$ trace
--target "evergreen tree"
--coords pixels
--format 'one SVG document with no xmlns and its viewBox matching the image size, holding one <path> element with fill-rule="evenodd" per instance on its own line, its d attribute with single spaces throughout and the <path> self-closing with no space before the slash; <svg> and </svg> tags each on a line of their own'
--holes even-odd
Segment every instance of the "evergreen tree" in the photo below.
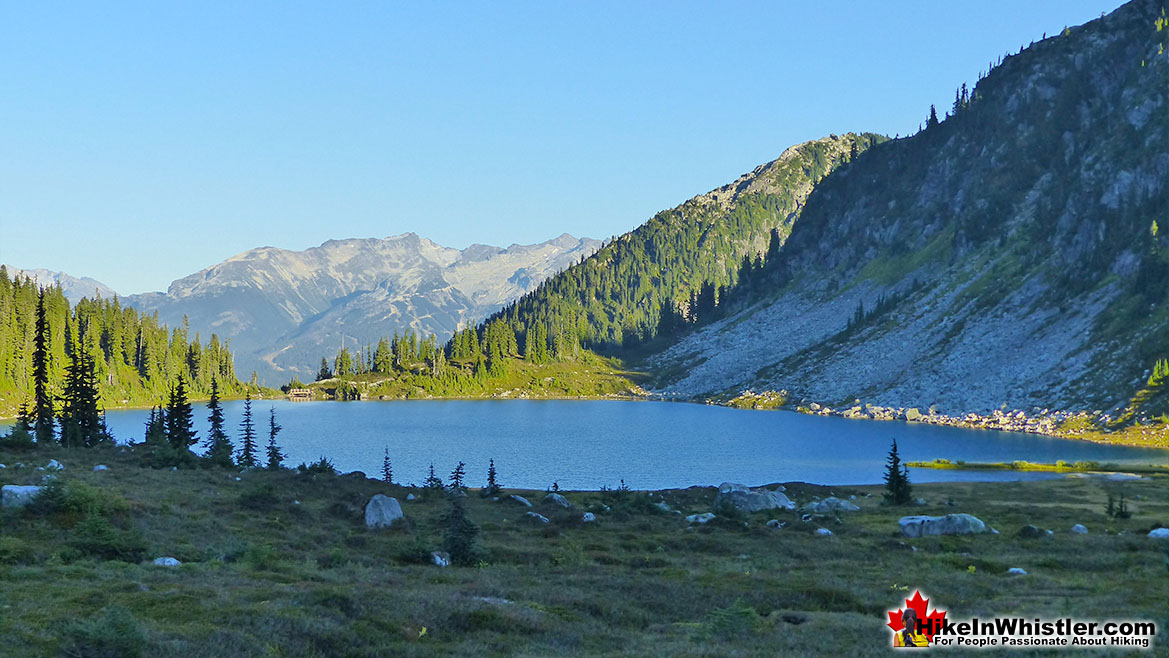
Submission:
<svg viewBox="0 0 1169 658">
<path fill-rule="evenodd" d="M 444 512 L 440 519 L 444 529 L 442 547 L 450 556 L 453 564 L 464 566 L 471 566 L 477 564 L 482 558 L 482 552 L 477 539 L 480 529 L 468 518 L 465 506 L 465 498 L 461 496 L 450 496 L 448 500 L 448 507 Z"/>
<path fill-rule="evenodd" d="M 382 481 L 388 484 L 393 484 L 392 473 L 392 467 L 388 449 L 388 445 L 385 449 L 382 470 Z"/>
<path fill-rule="evenodd" d="M 465 469 L 465 464 L 461 461 L 460 461 L 450 475 L 450 490 L 455 491 L 464 489 Z"/>
<path fill-rule="evenodd" d="M 184 379 L 180 376 L 176 386 L 172 389 L 168 405 L 166 416 L 167 437 L 170 444 L 175 450 L 180 452 L 189 450 L 197 441 L 196 433 L 193 427 L 193 410 L 188 399 Z"/>
<path fill-rule="evenodd" d="M 330 379 L 332 375 L 329 368 L 327 359 L 322 356 L 320 367 L 316 379 L 318 381 Z"/>
<path fill-rule="evenodd" d="M 236 463 L 239 468 L 251 468 L 258 465 L 258 447 L 256 441 L 256 434 L 252 414 L 250 393 L 246 393 L 245 400 L 243 418 L 241 422 L 241 447 L 237 454 Z"/>
<path fill-rule="evenodd" d="M 32 410 L 27 402 L 21 403 L 19 414 L 16 422 L 6 438 L 10 446 L 17 445 L 31 446 L 34 442 L 34 436 L 33 432 L 35 424 L 35 418 Z"/>
<path fill-rule="evenodd" d="M 165 410 L 160 406 L 158 407 L 152 407 L 149 418 L 146 424 L 146 430 L 144 439 L 145 445 L 156 446 L 164 444 L 167 440 Z"/>
<path fill-rule="evenodd" d="M 209 418 L 210 429 L 206 444 L 207 450 L 207 457 L 213 465 L 228 468 L 234 467 L 233 456 L 233 446 L 224 429 L 225 420 L 220 401 L 218 383 L 217 379 L 212 379 L 211 395 L 207 406 L 210 411 Z"/>
<path fill-rule="evenodd" d="M 443 489 L 444 486 L 441 480 L 436 476 L 433 463 L 431 463 L 429 467 L 429 473 L 424 482 L 424 487 L 430 489 Z"/>
<path fill-rule="evenodd" d="M 283 428 L 276 421 L 274 406 L 270 410 L 269 440 L 267 446 L 267 468 L 271 470 L 279 470 L 282 466 L 282 461 L 286 457 L 276 443 L 276 436 Z"/>
<path fill-rule="evenodd" d="M 912 501 L 912 490 L 908 476 L 907 468 L 902 465 L 898 452 L 896 440 L 894 439 L 888 457 L 885 478 L 885 486 L 884 499 L 886 503 L 893 505 L 905 505 Z"/>
<path fill-rule="evenodd" d="M 931 105 L 929 114 L 926 125 L 927 130 L 931 128 L 936 127 L 939 123 L 935 107 L 934 105 Z"/>
<path fill-rule="evenodd" d="M 49 348 L 50 338 L 45 301 L 45 290 L 40 288 L 37 301 L 34 340 L 33 363 L 35 396 L 35 433 L 37 444 L 48 444 L 54 440 L 54 411 L 52 398 L 49 388 Z"/>
<path fill-rule="evenodd" d="M 501 493 L 501 488 L 498 482 L 496 469 L 492 458 L 489 463 L 486 486 L 481 491 L 482 497 L 492 497 L 497 496 Z"/>
<path fill-rule="evenodd" d="M 61 418 L 61 444 L 72 447 L 91 447 L 112 439 L 109 435 L 99 403 L 99 394 L 93 359 L 82 338 L 73 349 L 72 361 L 67 370 Z"/>
</svg>

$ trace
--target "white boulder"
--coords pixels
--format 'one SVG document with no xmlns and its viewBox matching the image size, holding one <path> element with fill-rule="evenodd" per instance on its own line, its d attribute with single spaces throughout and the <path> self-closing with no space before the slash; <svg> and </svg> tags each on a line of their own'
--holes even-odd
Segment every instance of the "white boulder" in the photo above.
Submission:
<svg viewBox="0 0 1169 658">
<path fill-rule="evenodd" d="M 176 567 L 181 565 L 182 563 L 174 557 L 165 556 L 163 557 L 159 557 L 153 560 L 153 564 L 156 566 L 171 567 Z"/>
<path fill-rule="evenodd" d="M 108 466 L 103 464 L 99 464 L 94 466 L 93 471 L 95 472 L 106 471 L 110 470 Z"/>
<path fill-rule="evenodd" d="M 431 553 L 431 559 L 434 565 L 443 568 L 450 566 L 451 562 L 450 554 L 440 551 L 435 551 Z"/>
<path fill-rule="evenodd" d="M 521 496 L 517 495 L 511 495 L 504 499 L 504 500 L 509 502 L 513 502 L 519 504 L 524 507 L 532 507 L 532 503 L 525 498 Z"/>
<path fill-rule="evenodd" d="M 1081 524 L 1074 524 L 1071 529 L 1070 532 L 1074 534 L 1086 535 L 1088 532 L 1087 528 Z"/>
<path fill-rule="evenodd" d="M 715 496 L 714 506 L 716 510 L 723 506 L 729 506 L 740 511 L 751 513 L 764 510 L 779 509 L 793 510 L 797 506 L 784 493 L 760 488 L 753 489 L 742 484 L 730 483 L 722 483 L 719 488 L 719 493 Z"/>
<path fill-rule="evenodd" d="M 822 500 L 809 503 L 802 508 L 802 511 L 815 514 L 832 514 L 838 512 L 851 512 L 860 511 L 860 507 L 848 501 L 833 497 L 829 497 Z"/>
<path fill-rule="evenodd" d="M 906 537 L 918 537 L 936 535 L 980 534 L 987 531 L 986 524 L 976 517 L 968 514 L 950 514 L 940 517 L 920 515 L 902 517 L 899 521 L 900 533 Z"/>
<path fill-rule="evenodd" d="M 596 521 L 596 518 L 593 512 L 585 512 L 582 517 L 582 523 L 591 523 Z"/>
<path fill-rule="evenodd" d="M 550 523 L 549 519 L 538 513 L 529 511 L 525 513 L 525 518 L 526 520 L 541 524 L 546 524 Z"/>
<path fill-rule="evenodd" d="M 833 534 L 830 529 L 824 528 L 819 528 L 814 532 L 819 536 L 830 536 Z"/>
<path fill-rule="evenodd" d="M 5 485 L 0 490 L 0 505 L 4 508 L 13 508 L 22 507 L 28 504 L 42 491 L 43 487 L 39 486 Z"/>
<path fill-rule="evenodd" d="M 48 464 L 44 467 L 46 471 L 47 470 L 56 471 L 63 470 L 63 466 L 60 462 L 55 459 L 51 459 Z"/>
<path fill-rule="evenodd" d="M 543 498 L 543 502 L 547 503 L 551 503 L 567 509 L 571 508 L 572 504 L 562 495 L 558 493 L 549 493 Z"/>
<path fill-rule="evenodd" d="M 396 499 L 380 494 L 375 494 L 365 506 L 365 523 L 367 528 L 382 528 L 391 526 L 405 518 L 400 503 Z"/>
<path fill-rule="evenodd" d="M 1018 567 L 1008 568 L 1007 574 L 1012 575 L 1027 575 L 1027 572 L 1023 569 Z"/>
<path fill-rule="evenodd" d="M 691 524 L 704 524 L 716 518 L 715 514 L 708 512 L 706 513 L 696 514 L 685 517 L 686 521 Z"/>
<path fill-rule="evenodd" d="M 1161 539 L 1169 539 L 1169 528 L 1156 528 L 1148 533 L 1148 538 Z"/>
</svg>

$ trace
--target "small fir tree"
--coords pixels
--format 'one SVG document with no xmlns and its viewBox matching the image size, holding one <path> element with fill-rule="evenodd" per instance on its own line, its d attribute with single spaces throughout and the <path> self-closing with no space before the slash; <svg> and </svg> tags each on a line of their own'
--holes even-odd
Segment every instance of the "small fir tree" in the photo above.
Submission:
<svg viewBox="0 0 1169 658">
<path fill-rule="evenodd" d="M 441 480 L 436 476 L 433 463 L 431 463 L 429 467 L 429 473 L 424 482 L 424 487 L 431 489 L 443 489 L 444 486 Z"/>
<path fill-rule="evenodd" d="M 241 447 L 237 455 L 236 463 L 239 468 L 251 468 L 258 465 L 258 447 L 256 443 L 256 434 L 252 415 L 250 393 L 245 396 L 244 412 L 241 424 Z"/>
<path fill-rule="evenodd" d="M 327 359 L 324 357 L 322 357 L 320 366 L 319 371 L 317 375 L 317 381 L 326 380 L 331 378 L 331 374 L 328 363 Z"/>
<path fill-rule="evenodd" d="M 166 414 L 166 422 L 167 438 L 172 447 L 180 452 L 189 450 L 191 446 L 195 444 L 197 439 L 193 424 L 193 411 L 188 399 L 184 379 L 180 377 L 176 385 L 172 388 Z"/>
<path fill-rule="evenodd" d="M 145 444 L 151 446 L 159 446 L 165 443 L 167 439 L 166 430 L 165 410 L 160 406 L 156 407 L 152 407 L 150 415 L 146 424 L 146 428 L 144 440 Z"/>
<path fill-rule="evenodd" d="M 487 475 L 487 481 L 486 485 L 481 491 L 482 497 L 490 497 L 497 496 L 501 493 L 501 488 L 498 482 L 497 472 L 492 458 L 489 462 L 489 467 Z"/>
<path fill-rule="evenodd" d="M 282 468 L 282 461 L 286 457 L 276 443 L 276 435 L 284 428 L 276 422 L 274 407 L 270 409 L 269 440 L 267 446 L 267 468 L 271 470 L 277 470 Z"/>
<path fill-rule="evenodd" d="M 450 475 L 450 488 L 452 491 L 456 491 L 464 489 L 465 470 L 465 466 L 464 462 L 460 461 Z"/>
<path fill-rule="evenodd" d="M 217 380 L 213 377 L 210 400 L 208 404 L 210 429 L 206 445 L 207 449 L 207 458 L 212 464 L 226 468 L 230 468 L 234 465 L 233 456 L 233 446 L 224 429 L 225 420 L 220 400 Z"/>
<path fill-rule="evenodd" d="M 471 566 L 477 564 L 482 558 L 483 554 L 478 542 L 479 527 L 468 518 L 465 506 L 465 498 L 460 496 L 449 496 L 448 507 L 444 512 L 441 518 L 441 523 L 444 528 L 442 547 L 450 556 L 453 564 L 464 566 Z"/>
<path fill-rule="evenodd" d="M 911 501 L 912 491 L 908 476 L 907 468 L 902 465 L 899 455 L 895 438 L 888 456 L 885 478 L 885 485 L 884 500 L 890 505 L 905 505 Z"/>
<path fill-rule="evenodd" d="M 393 484 L 392 473 L 392 468 L 388 448 L 389 446 L 385 447 L 382 469 L 382 481 L 388 484 Z"/>
</svg>

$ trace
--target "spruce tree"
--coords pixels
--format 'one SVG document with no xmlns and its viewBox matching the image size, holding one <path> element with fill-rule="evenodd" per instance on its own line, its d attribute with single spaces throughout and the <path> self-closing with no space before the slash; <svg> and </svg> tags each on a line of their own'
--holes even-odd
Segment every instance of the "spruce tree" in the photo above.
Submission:
<svg viewBox="0 0 1169 658">
<path fill-rule="evenodd" d="M 213 377 L 210 398 L 207 406 L 210 411 L 209 418 L 210 429 L 206 445 L 207 449 L 207 457 L 212 464 L 230 469 L 234 464 L 233 459 L 233 446 L 224 429 L 225 421 L 219 395 L 218 380 Z"/>
<path fill-rule="evenodd" d="M 267 468 L 271 470 L 279 470 L 282 466 L 282 462 L 285 456 L 276 443 L 276 436 L 283 428 L 276 421 L 274 407 L 270 409 L 270 416 L 269 439 L 267 446 Z"/>
<path fill-rule="evenodd" d="M 316 378 L 317 382 L 318 381 L 326 380 L 331 378 L 331 373 L 329 368 L 327 359 L 322 356 L 320 368 Z"/>
<path fill-rule="evenodd" d="M 99 404 L 99 394 L 93 356 L 85 345 L 85 341 L 82 337 L 73 348 L 71 362 L 67 369 L 61 419 L 61 444 L 73 447 L 92 447 L 110 439 Z"/>
<path fill-rule="evenodd" d="M 487 477 L 487 484 L 481 491 L 481 495 L 485 497 L 494 496 L 498 496 L 501 490 L 497 477 L 497 472 L 492 458 L 489 462 L 489 467 Z"/>
<path fill-rule="evenodd" d="M 931 128 L 936 127 L 939 123 L 935 107 L 934 105 L 930 105 L 930 112 L 927 120 L 926 127 L 927 130 Z"/>
<path fill-rule="evenodd" d="M 27 402 L 22 402 L 16 422 L 7 437 L 8 445 L 26 445 L 31 446 L 34 441 L 34 437 L 33 432 L 35 421 L 32 410 Z"/>
<path fill-rule="evenodd" d="M 382 480 L 388 484 L 393 484 L 392 474 L 392 470 L 388 447 L 385 448 L 382 470 Z"/>
<path fill-rule="evenodd" d="M 455 491 L 462 490 L 464 487 L 465 471 L 465 464 L 461 461 L 460 461 L 450 475 L 450 490 Z"/>
<path fill-rule="evenodd" d="M 180 376 L 176 385 L 172 388 L 166 414 L 166 420 L 167 438 L 171 446 L 178 452 L 188 451 L 197 441 L 196 433 L 193 427 L 193 410 L 188 399 L 184 378 Z"/>
<path fill-rule="evenodd" d="M 152 407 L 150 415 L 146 425 L 146 430 L 144 439 L 145 445 L 160 445 L 165 443 L 167 439 L 166 430 L 165 410 L 160 406 L 158 407 Z"/>
<path fill-rule="evenodd" d="M 246 393 L 245 400 L 243 418 L 241 422 L 241 447 L 237 454 L 236 465 L 241 468 L 251 468 L 258 465 L 258 448 L 256 442 L 256 434 L 252 414 L 250 393 Z"/>
<path fill-rule="evenodd" d="M 43 288 L 38 292 L 34 338 L 33 365 L 35 412 L 35 436 L 38 444 L 48 444 L 54 440 L 54 410 L 52 397 L 49 388 L 49 346 L 50 338 L 45 303 L 45 292 Z"/>
<path fill-rule="evenodd" d="M 902 465 L 899 455 L 896 441 L 894 438 L 888 457 L 885 478 L 885 491 L 883 495 L 886 503 L 893 505 L 906 505 L 912 500 L 912 491 L 908 476 L 907 468 Z"/>
<path fill-rule="evenodd" d="M 461 566 L 471 566 L 477 564 L 482 558 L 483 553 L 478 543 L 477 537 L 480 531 L 478 526 L 471 521 L 467 515 L 464 496 L 449 496 L 448 507 L 444 512 L 440 519 L 444 529 L 442 545 L 443 549 L 450 555 L 452 563 Z"/>
<path fill-rule="evenodd" d="M 431 463 L 429 467 L 429 473 L 424 482 L 424 487 L 431 489 L 443 489 L 444 486 L 441 480 L 436 476 L 433 463 Z"/>
</svg>

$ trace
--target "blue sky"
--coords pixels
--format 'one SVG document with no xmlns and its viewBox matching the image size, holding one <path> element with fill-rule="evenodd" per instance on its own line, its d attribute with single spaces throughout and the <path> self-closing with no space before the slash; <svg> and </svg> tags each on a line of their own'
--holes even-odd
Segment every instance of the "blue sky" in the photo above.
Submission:
<svg viewBox="0 0 1169 658">
<path fill-rule="evenodd" d="M 535 243 L 566 232 L 600 238 L 628 231 L 655 213 L 734 179 L 798 142 L 845 131 L 914 132 L 932 103 L 948 108 L 957 85 L 973 81 L 1000 55 L 1116 8 L 1117 0 L 982 0 L 975 2 L 484 2 L 4 3 L 0 13 L 0 262 L 92 276 L 124 293 L 164 289 L 169 282 L 257 245 L 302 249 L 333 238 L 385 236 L 412 231 L 446 245 Z"/>
</svg>

